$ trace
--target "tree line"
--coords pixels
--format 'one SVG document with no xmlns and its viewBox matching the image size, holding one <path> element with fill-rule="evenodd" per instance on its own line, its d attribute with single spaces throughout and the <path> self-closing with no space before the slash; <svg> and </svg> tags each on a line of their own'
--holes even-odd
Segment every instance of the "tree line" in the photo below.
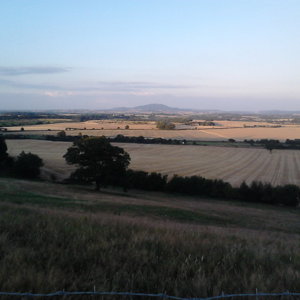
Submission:
<svg viewBox="0 0 300 300">
<path fill-rule="evenodd" d="M 64 156 L 68 163 L 77 165 L 77 169 L 71 176 L 70 180 L 82 183 L 91 183 L 95 182 L 97 190 L 108 185 L 116 185 L 123 186 L 124 190 L 131 188 L 172 193 L 178 193 L 188 195 L 202 196 L 249 202 L 289 206 L 295 207 L 299 205 L 300 195 L 300 188 L 295 185 L 287 185 L 274 187 L 268 183 L 254 182 L 248 185 L 244 182 L 238 187 L 233 187 L 231 184 L 218 179 L 207 179 L 200 176 L 183 177 L 175 175 L 169 181 L 167 176 L 154 172 L 150 173 L 142 171 L 135 171 L 128 168 L 130 161 L 130 156 L 122 148 L 111 145 L 109 140 L 104 137 L 98 138 L 87 138 L 75 141 Z"/>
<path fill-rule="evenodd" d="M 128 143 L 151 144 L 160 144 L 179 145 L 186 144 L 187 140 L 168 139 L 160 138 L 146 138 L 142 136 L 125 136 L 120 134 L 114 137 L 106 137 L 110 142 L 117 143 Z M 26 134 L 28 135 L 22 134 L 5 134 L 5 139 L 37 139 L 53 141 L 57 141 L 74 142 L 83 138 L 89 138 L 89 135 L 79 135 L 75 136 L 73 135 L 61 134 L 65 131 L 61 131 L 56 135 L 32 135 Z M 189 143 L 193 144 L 193 141 Z"/>
<path fill-rule="evenodd" d="M 178 145 L 199 145 L 199 141 L 175 139 L 155 138 L 146 138 L 143 136 L 126 136 L 119 134 L 114 137 L 106 137 L 110 142 L 117 143 L 127 143 L 150 144 L 155 144 Z M 258 146 L 263 147 L 268 150 L 272 151 L 273 149 L 284 150 L 290 149 L 291 150 L 300 150 L 300 139 L 293 139 L 295 140 L 288 139 L 284 142 L 278 141 L 280 140 L 268 139 L 255 140 L 251 139 L 249 140 L 245 139 L 243 143 L 253 146 Z M 61 131 L 54 135 L 37 135 L 13 134 L 5 133 L 5 139 L 39 139 L 53 141 L 60 141 L 73 142 L 80 139 L 90 137 L 87 135 L 67 135 L 65 131 Z M 228 142 L 230 143 L 234 143 L 237 141 L 233 139 L 229 139 L 226 141 L 222 141 L 222 143 Z"/>
<path fill-rule="evenodd" d="M 215 198 L 242 201 L 250 203 L 258 203 L 296 207 L 299 205 L 300 195 L 300 190 L 298 186 L 289 184 L 289 185 L 278 186 L 274 187 L 270 183 L 254 182 L 249 185 L 244 182 L 238 187 L 233 187 L 230 183 L 217 179 L 209 179 L 199 176 L 186 177 L 174 175 L 169 181 L 167 175 L 153 172 L 151 173 L 140 171 L 128 170 L 126 174 L 127 175 L 126 182 L 127 188 L 130 188 L 181 194 L 186 195 Z"/>
<path fill-rule="evenodd" d="M 254 145 L 261 145 L 265 147 L 266 149 L 271 151 L 274 149 L 285 150 L 289 149 L 294 150 L 300 150 L 300 139 L 293 139 L 295 140 L 288 139 L 284 142 L 274 139 L 268 139 L 252 140 L 254 139 L 249 140 L 245 139 L 244 142 L 249 144 L 253 146 Z"/>
<path fill-rule="evenodd" d="M 268 183 L 254 182 L 249 185 L 244 182 L 238 187 L 233 187 L 231 184 L 218 179 L 209 179 L 199 176 L 186 177 L 175 175 L 169 180 L 167 175 L 154 172 L 137 171 L 129 169 L 130 157 L 128 153 L 119 147 L 111 145 L 110 140 L 104 137 L 82 138 L 75 140 L 64 156 L 67 163 L 74 164 L 77 168 L 66 182 L 67 183 L 95 184 L 97 190 L 110 185 L 115 186 L 122 186 L 125 191 L 129 189 L 138 189 L 152 191 L 159 191 L 169 193 L 180 193 L 178 194 L 242 201 L 250 203 L 259 203 L 295 207 L 299 206 L 300 196 L 300 189 L 298 186 L 289 184 L 275 187 Z M 0 135 L 0 175 L 5 176 L 13 176 L 23 178 L 37 178 L 40 173 L 40 169 L 44 162 L 36 154 L 21 152 L 17 158 L 10 157 L 7 152 L 7 146 L 4 137 Z"/>
</svg>

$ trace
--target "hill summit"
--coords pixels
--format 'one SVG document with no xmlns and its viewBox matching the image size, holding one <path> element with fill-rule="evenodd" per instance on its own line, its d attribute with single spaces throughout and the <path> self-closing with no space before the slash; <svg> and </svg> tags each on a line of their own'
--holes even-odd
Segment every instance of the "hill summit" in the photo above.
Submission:
<svg viewBox="0 0 300 300">
<path fill-rule="evenodd" d="M 175 107 L 170 107 L 166 105 L 154 103 L 152 104 L 150 104 L 132 107 L 120 107 L 112 109 L 112 110 L 117 111 L 127 111 L 150 112 L 176 112 L 184 110 L 185 109 L 173 108 Z"/>
</svg>

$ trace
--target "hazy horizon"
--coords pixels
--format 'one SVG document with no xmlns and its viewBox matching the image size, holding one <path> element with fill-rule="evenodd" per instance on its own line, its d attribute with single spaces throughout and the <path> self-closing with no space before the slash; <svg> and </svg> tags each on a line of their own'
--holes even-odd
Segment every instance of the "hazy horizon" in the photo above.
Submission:
<svg viewBox="0 0 300 300">
<path fill-rule="evenodd" d="M 41 1 L 29 0 L 25 2 L 7 1 L 2 3 L 0 13 L 1 58 L 0 65 L 0 110 L 95 109 L 105 109 L 124 106 L 131 107 L 153 103 L 159 103 L 173 107 L 209 110 L 240 111 L 284 110 L 300 110 L 300 38 L 298 33 L 300 26 L 300 0 L 251 0 L 246 1 L 190 0 L 140 1 L 136 0 L 84 1 Z"/>
</svg>

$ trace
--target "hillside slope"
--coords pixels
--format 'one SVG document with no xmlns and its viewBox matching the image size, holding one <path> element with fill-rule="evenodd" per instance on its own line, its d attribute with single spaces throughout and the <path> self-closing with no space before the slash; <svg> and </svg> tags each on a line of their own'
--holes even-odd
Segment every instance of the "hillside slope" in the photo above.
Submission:
<svg viewBox="0 0 300 300">
<path fill-rule="evenodd" d="M 131 191 L 127 194 L 116 190 L 106 190 L 100 193 L 93 191 L 91 187 L 63 185 L 0 178 L 0 247 L 1 251 L 0 270 L 0 290 L 15 291 L 48 292 L 55 290 L 92 290 L 94 285 L 99 291 L 127 291 L 159 293 L 163 292 L 182 297 L 203 297 L 217 295 L 224 291 L 231 293 L 255 291 L 291 291 L 299 290 L 300 248 L 299 242 L 300 227 L 298 210 L 264 206 L 256 206 L 232 202 L 174 196 L 162 194 Z"/>
</svg>

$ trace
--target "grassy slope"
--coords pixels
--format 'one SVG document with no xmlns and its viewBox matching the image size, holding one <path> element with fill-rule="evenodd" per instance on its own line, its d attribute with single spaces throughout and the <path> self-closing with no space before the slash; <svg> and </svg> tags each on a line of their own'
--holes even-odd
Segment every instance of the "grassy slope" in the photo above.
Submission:
<svg viewBox="0 0 300 300">
<path fill-rule="evenodd" d="M 204 199 L 188 198 L 130 191 L 127 195 L 115 190 L 97 193 L 86 187 L 56 185 L 48 183 L 0 179 L 0 290 L 44 292 L 56 290 L 92 290 L 94 284 L 98 290 L 107 290 L 151 292 L 155 293 L 162 292 L 185 297 L 203 297 L 219 294 L 223 291 L 228 292 L 242 292 L 253 291 L 257 288 L 262 291 L 300 290 L 299 275 L 300 266 L 299 241 L 300 225 L 298 211 L 264 206 L 254 207 L 249 205 Z"/>
</svg>

